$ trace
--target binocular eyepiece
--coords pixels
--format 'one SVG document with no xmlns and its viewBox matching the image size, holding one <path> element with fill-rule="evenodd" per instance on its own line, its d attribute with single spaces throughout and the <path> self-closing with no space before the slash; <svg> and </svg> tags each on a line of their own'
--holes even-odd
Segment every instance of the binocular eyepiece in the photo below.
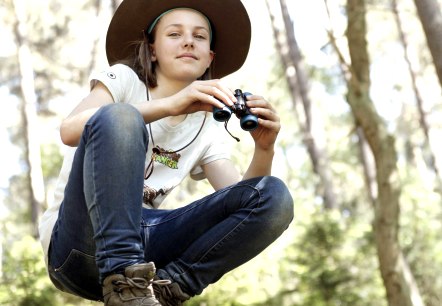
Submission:
<svg viewBox="0 0 442 306">
<path fill-rule="evenodd" d="M 250 113 L 250 110 L 246 104 L 246 97 L 251 94 L 246 92 L 244 93 L 239 89 L 234 90 L 234 95 L 238 100 L 230 107 L 226 105 L 222 108 L 213 107 L 213 118 L 220 122 L 227 122 L 231 117 L 232 113 L 234 113 L 240 121 L 240 125 L 242 129 L 247 131 L 251 131 L 257 128 L 258 124 L 258 118 L 254 115 Z"/>
</svg>

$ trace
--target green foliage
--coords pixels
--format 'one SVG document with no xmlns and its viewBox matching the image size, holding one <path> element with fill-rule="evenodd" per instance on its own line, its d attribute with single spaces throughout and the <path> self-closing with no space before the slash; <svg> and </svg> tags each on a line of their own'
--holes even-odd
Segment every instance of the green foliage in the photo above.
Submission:
<svg viewBox="0 0 442 306">
<path fill-rule="evenodd" d="M 19 241 L 15 242 L 9 247 L 4 247 L 4 265 L 3 286 L 0 287 L 0 304 L 5 305 L 24 305 L 28 306 L 41 305 L 54 305 L 53 296 L 55 292 L 51 285 L 46 273 L 43 261 L 42 263 L 42 252 L 39 243 L 29 236 L 25 236 Z"/>
<path fill-rule="evenodd" d="M 12 176 L 9 180 L 9 193 L 6 197 L 4 203 L 6 207 L 10 210 L 11 214 L 9 219 L 13 222 L 17 222 L 17 224 L 23 225 L 23 219 L 27 221 L 31 220 L 30 215 L 29 205 L 26 200 L 29 199 L 29 190 L 26 186 L 28 177 L 23 173 Z M 11 228 L 10 231 L 15 231 L 15 228 Z"/>
<path fill-rule="evenodd" d="M 285 287 L 280 275 L 279 264 L 285 254 L 286 245 L 291 241 L 293 232 L 290 228 L 277 241 L 262 253 L 255 258 L 222 277 L 220 280 L 206 289 L 201 296 L 197 296 L 189 301 L 186 305 L 193 306 L 200 306 L 204 305 L 211 306 L 234 306 L 253 305 L 282 306 L 282 304 L 275 304 L 271 302 L 272 297 Z"/>
<path fill-rule="evenodd" d="M 401 197 L 402 208 L 401 215 L 401 229 L 400 240 L 404 250 L 404 254 L 410 266 L 426 305 L 441 305 L 442 301 L 442 279 L 440 275 L 442 268 L 442 242 L 440 238 L 442 227 L 440 216 L 442 216 L 441 195 L 430 188 L 433 186 L 430 182 L 428 173 L 420 173 L 414 169 L 404 168 L 403 191 Z M 426 175 L 427 181 L 423 180 L 422 175 Z"/>
<path fill-rule="evenodd" d="M 63 156 L 61 155 L 59 146 L 55 143 L 51 143 L 43 146 L 41 146 L 41 155 L 43 175 L 46 180 L 57 177 L 59 173 L 63 160 Z"/>
<path fill-rule="evenodd" d="M 277 109 L 283 127 L 278 137 L 274 168 L 287 183 L 295 199 L 296 218 L 281 238 L 256 258 L 228 274 L 185 305 L 192 306 L 237 306 L 244 305 L 289 306 L 298 305 L 315 306 L 336 305 L 385 306 L 384 289 L 379 275 L 371 225 L 373 209 L 368 201 L 357 139 L 354 132 L 354 119 L 345 102 L 347 87 L 342 74 L 343 63 L 339 63 L 326 39 L 320 53 L 303 51 L 311 88 L 310 95 L 314 112 L 314 122 L 321 123 L 318 129 L 330 162 L 324 166 L 330 169 L 340 211 L 327 212 L 320 209 L 322 202 L 315 187 L 318 177 L 313 171 L 303 141 L 304 136 L 300 128 L 302 113 L 299 101 L 291 101 L 286 80 L 287 73 L 276 59 L 270 37 L 262 31 L 256 31 L 259 43 L 270 46 L 270 53 L 254 61 L 258 73 L 242 70 L 245 74 L 234 86 L 265 96 Z M 372 5 L 369 16 L 370 28 L 369 42 L 372 61 L 373 100 L 395 136 L 399 156 L 398 165 L 402 185 L 400 242 L 426 305 L 442 305 L 442 279 L 439 274 L 442 269 L 442 214 L 441 195 L 435 190 L 434 175 L 428 165 L 428 148 L 424 147 L 423 137 L 408 74 L 402 68 L 402 50 L 398 50 L 391 11 Z M 86 79 L 91 69 L 106 65 L 104 54 L 95 54 L 94 45 L 99 35 L 104 35 L 108 21 L 98 23 L 93 1 L 78 1 L 64 2 L 52 1 L 27 1 L 29 42 L 33 58 L 36 92 L 40 108 L 62 115 L 78 101 L 87 91 Z M 100 305 L 57 291 L 47 276 L 39 241 L 22 233 L 31 233 L 27 181 L 29 177 L 20 173 L 10 179 L 1 217 L 2 245 L 2 267 L 0 285 L 0 306 Z M 413 15 L 412 2 L 400 4 L 410 40 L 409 50 L 419 58 L 412 59 L 420 64 L 418 78 L 427 111 L 431 118 L 431 133 L 441 132 L 436 124 L 440 115 L 440 87 L 433 85 L 434 71 L 417 18 Z M 16 22 L 11 1 L 0 7 L 0 13 L 5 41 L 0 60 L 0 84 L 7 86 L 11 95 L 20 96 L 18 65 L 13 34 Z M 61 157 L 55 141 L 46 139 L 41 147 L 42 167 L 47 187 L 51 185 L 61 166 Z M 242 140 L 238 145 L 231 139 L 234 160 L 244 173 L 253 150 L 253 143 L 233 120 L 229 127 Z M 186 181 L 167 201 L 181 204 L 205 195 L 213 190 L 207 182 Z M 14 115 L 8 113 L 8 131 L 11 140 L 23 146 L 22 129 Z M 339 29 L 345 15 L 332 15 L 331 28 Z M 310 41 L 316 40 L 308 26 L 297 28 L 297 34 L 308 33 Z M 53 128 L 59 124 L 59 117 L 48 119 L 43 124 Z M 262 5 L 262 1 L 249 0 L 250 8 Z M 102 6 L 101 17 L 108 18 L 109 9 Z M 252 20 L 258 16 L 258 23 L 265 23 L 261 14 L 252 14 Z M 294 15 L 308 5 L 303 4 L 292 11 Z M 345 54 L 345 42 L 338 41 Z M 308 18 L 317 23 L 321 18 Z M 251 54 L 260 48 L 252 47 Z M 331 11 L 341 9 L 338 4 Z M 5 100 L 10 105 L 14 99 Z M 338 31 L 336 37 L 344 36 Z M 18 107 L 12 110 L 18 114 Z"/>
<path fill-rule="evenodd" d="M 75 305 L 95 305 L 91 302 L 82 300 L 76 297 L 65 294 L 56 289 L 52 284 L 47 274 L 40 243 L 31 236 L 25 236 L 20 239 L 10 244 L 3 245 L 3 274 L 0 283 L 0 305 L 11 306 L 55 306 L 64 305 L 68 306 Z"/>
<path fill-rule="evenodd" d="M 322 306 L 331 305 L 384 305 L 384 300 L 382 283 L 379 278 L 375 261 L 375 251 L 371 244 L 370 234 L 371 228 L 365 224 L 347 218 L 336 211 L 318 211 L 312 211 L 307 223 L 298 225 L 298 230 L 302 233 L 299 238 L 288 251 L 287 256 L 283 261 L 281 273 L 286 281 L 291 282 L 292 290 L 285 292 L 281 290 L 280 299 L 291 297 L 293 302 L 297 305 Z"/>
</svg>

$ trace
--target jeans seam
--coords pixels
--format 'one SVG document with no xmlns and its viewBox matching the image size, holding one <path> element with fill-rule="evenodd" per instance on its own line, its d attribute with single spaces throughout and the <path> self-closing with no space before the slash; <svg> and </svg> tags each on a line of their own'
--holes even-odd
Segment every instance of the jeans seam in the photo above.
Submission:
<svg viewBox="0 0 442 306">
<path fill-rule="evenodd" d="M 183 211 L 178 215 L 175 215 L 171 218 L 166 218 L 160 222 L 156 223 L 152 223 L 145 222 L 145 227 L 157 226 L 173 220 L 181 216 L 198 207 L 214 197 L 231 190 L 236 187 L 237 187 L 237 183 L 224 189 L 214 193 L 206 197 L 204 201 L 199 200 L 198 204 L 193 206 L 190 208 Z M 254 186 L 247 184 L 241 186 L 252 188 L 251 189 L 258 194 L 258 195 L 259 200 L 255 207 L 261 207 L 261 199 L 262 197 L 259 189 Z"/>
<path fill-rule="evenodd" d="M 105 266 L 108 267 L 110 266 L 109 260 L 110 260 L 107 255 L 107 245 L 106 240 L 102 233 L 103 233 L 102 224 L 101 220 L 102 220 L 101 216 L 100 211 L 97 204 L 97 192 L 95 182 L 95 149 L 95 143 L 91 138 L 93 131 L 93 124 L 95 124 L 95 120 L 91 121 L 89 127 L 88 142 L 90 142 L 92 153 L 92 167 L 91 171 L 93 172 L 92 176 L 94 177 L 93 181 L 94 195 L 94 203 L 96 211 L 97 217 L 97 222 L 100 226 L 100 230 L 98 234 L 99 234 L 103 242 L 104 246 Z"/>
<path fill-rule="evenodd" d="M 215 243 L 211 248 L 200 257 L 197 262 L 191 265 L 191 268 L 199 264 L 204 260 L 202 259 L 207 259 L 212 251 L 216 252 L 227 240 L 231 238 L 233 234 L 241 230 L 244 224 L 255 211 L 256 209 L 255 207 L 250 213 L 229 232 L 220 240 Z"/>
<path fill-rule="evenodd" d="M 216 242 L 203 254 L 201 256 L 196 262 L 191 265 L 185 270 L 183 270 L 181 274 L 175 273 L 172 277 L 174 280 L 177 275 L 181 276 L 185 275 L 196 267 L 202 263 L 203 259 L 208 259 L 210 254 L 217 251 L 226 241 L 232 237 L 232 234 L 238 232 L 242 228 L 244 224 L 250 217 L 250 216 L 256 212 L 256 209 L 261 207 L 262 199 L 261 193 L 260 193 L 259 189 L 253 186 L 249 185 L 243 185 L 249 187 L 253 189 L 258 195 L 258 200 L 251 212 L 243 219 L 230 231 L 226 235 Z"/>
</svg>

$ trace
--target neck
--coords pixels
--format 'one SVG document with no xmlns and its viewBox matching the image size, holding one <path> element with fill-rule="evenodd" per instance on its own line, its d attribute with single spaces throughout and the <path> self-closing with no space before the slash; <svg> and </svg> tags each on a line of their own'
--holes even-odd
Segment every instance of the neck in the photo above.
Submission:
<svg viewBox="0 0 442 306">
<path fill-rule="evenodd" d="M 152 99 L 159 99 L 171 96 L 175 94 L 190 84 L 189 82 L 182 82 L 174 81 L 176 82 L 166 81 L 158 79 L 158 85 L 154 88 L 149 88 L 149 92 Z M 167 123 L 172 126 L 175 126 L 184 121 L 187 116 L 185 113 L 181 115 L 173 116 L 164 118 Z"/>
<path fill-rule="evenodd" d="M 163 78 L 159 76 L 157 80 L 157 84 L 159 84 L 154 88 L 149 88 L 149 91 L 153 99 L 159 99 L 163 98 L 168 97 L 175 94 L 184 88 L 191 84 L 191 82 L 187 81 L 176 81 L 166 80 Z"/>
</svg>

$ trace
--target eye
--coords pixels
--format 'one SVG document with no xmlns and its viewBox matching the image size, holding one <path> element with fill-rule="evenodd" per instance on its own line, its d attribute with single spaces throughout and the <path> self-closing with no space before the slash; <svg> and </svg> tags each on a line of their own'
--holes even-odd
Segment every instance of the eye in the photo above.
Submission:
<svg viewBox="0 0 442 306">
<path fill-rule="evenodd" d="M 176 32 L 172 32 L 167 35 L 170 37 L 179 37 L 180 35 L 180 33 Z"/>
<path fill-rule="evenodd" d="M 201 34 L 196 34 L 193 36 L 197 39 L 201 40 L 205 40 L 206 39 L 205 35 Z"/>
</svg>

